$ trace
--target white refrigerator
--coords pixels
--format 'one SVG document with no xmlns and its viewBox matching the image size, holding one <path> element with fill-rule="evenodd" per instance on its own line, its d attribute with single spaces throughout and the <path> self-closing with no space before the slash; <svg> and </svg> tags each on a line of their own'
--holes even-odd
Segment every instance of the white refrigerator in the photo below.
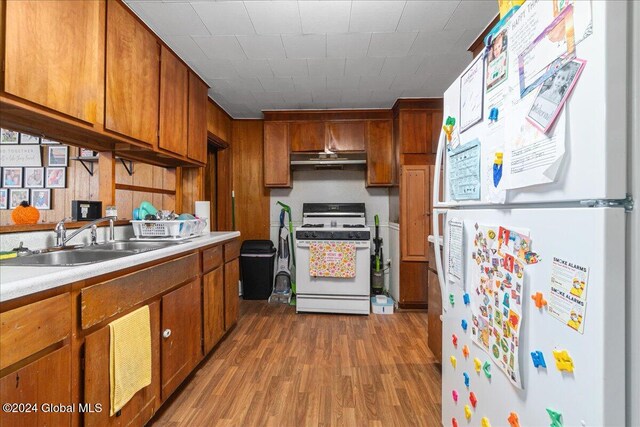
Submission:
<svg viewBox="0 0 640 427">
<path fill-rule="evenodd" d="M 519 107 L 509 99 L 499 106 L 498 121 L 488 119 L 497 97 L 485 87 L 490 76 L 484 75 L 483 118 L 462 131 L 461 104 L 468 101 L 462 98 L 461 80 L 474 65 L 475 61 L 454 81 L 444 95 L 444 118 L 456 118 L 451 144 L 443 131 L 437 153 L 433 195 L 433 228 L 436 239 L 444 238 L 443 257 L 435 256 L 443 299 L 442 388 L 442 424 L 446 426 L 625 426 L 625 244 L 627 237 L 624 218 L 631 207 L 627 194 L 627 2 L 592 1 L 574 9 L 576 33 L 575 57 L 587 61 L 549 136 L 562 131 L 564 153 L 546 183 L 510 188 L 506 170 L 495 185 L 496 151 L 508 158 L 510 121 L 518 118 L 509 111 Z M 478 143 L 479 173 L 473 160 L 460 168 L 454 155 Z M 530 20 L 536 3 L 558 4 L 557 2 L 527 2 L 510 19 Z M 524 46 L 514 33 L 509 40 L 508 55 L 521 56 L 522 52 L 509 50 Z M 460 189 L 475 186 L 480 195 L 466 197 Z M 578 21 L 588 19 L 591 25 L 585 38 Z M 518 168 L 511 153 L 510 164 L 502 164 L 503 168 Z M 459 175 L 472 171 L 460 187 Z"/>
</svg>

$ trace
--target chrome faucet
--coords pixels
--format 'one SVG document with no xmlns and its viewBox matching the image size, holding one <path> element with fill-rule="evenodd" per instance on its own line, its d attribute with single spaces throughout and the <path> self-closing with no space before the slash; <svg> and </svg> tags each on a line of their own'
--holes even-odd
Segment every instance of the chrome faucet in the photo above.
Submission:
<svg viewBox="0 0 640 427">
<path fill-rule="evenodd" d="M 55 228 L 56 236 L 56 247 L 64 247 L 66 243 L 83 231 L 91 227 L 91 245 L 96 244 L 97 236 L 97 224 L 107 221 L 109 221 L 109 240 L 110 242 L 114 241 L 115 232 L 114 231 L 114 222 L 118 218 L 114 216 L 106 216 L 108 217 L 99 218 L 84 225 L 75 231 L 68 237 L 66 235 L 65 221 L 69 220 L 66 218 L 57 223 Z"/>
</svg>

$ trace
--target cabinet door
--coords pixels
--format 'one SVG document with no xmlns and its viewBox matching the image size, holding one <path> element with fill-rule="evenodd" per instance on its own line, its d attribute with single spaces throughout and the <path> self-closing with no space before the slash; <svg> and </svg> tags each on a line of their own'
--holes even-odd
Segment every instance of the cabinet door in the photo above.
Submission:
<svg viewBox="0 0 640 427">
<path fill-rule="evenodd" d="M 431 145 L 432 131 L 431 115 L 425 110 L 406 110 L 400 112 L 400 128 L 401 150 L 402 154 L 426 154 L 431 153 L 432 149 Z"/>
<path fill-rule="evenodd" d="M 428 263 L 422 262 L 400 261 L 400 280 L 399 293 L 400 299 L 399 304 L 401 308 L 427 308 L 428 282 Z"/>
<path fill-rule="evenodd" d="M 161 375 L 162 383 L 162 400 L 166 399 L 188 375 L 201 358 L 201 295 L 199 281 L 195 280 L 162 297 L 162 339 L 161 350 L 162 370 Z"/>
<path fill-rule="evenodd" d="M 291 152 L 322 152 L 325 148 L 325 130 L 324 123 L 320 121 L 315 122 L 293 122 L 289 124 L 289 132 L 291 148 Z"/>
<path fill-rule="evenodd" d="M 0 403 L 15 403 L 34 404 L 38 405 L 38 412 L 14 412 L 0 411 L 0 426 L 69 426 L 71 422 L 71 412 L 45 412 L 40 405 L 45 404 L 54 404 L 69 405 L 71 401 L 71 366 L 70 345 L 67 345 L 5 376 L 0 379 Z"/>
<path fill-rule="evenodd" d="M 390 186 L 394 184 L 394 176 L 395 160 L 392 133 L 392 120 L 367 121 L 367 186 Z"/>
<path fill-rule="evenodd" d="M 150 419 L 159 405 L 160 399 L 160 302 L 155 302 L 149 305 L 151 330 L 152 364 L 152 379 L 150 385 L 137 392 L 117 415 L 110 417 L 110 337 L 109 326 L 104 327 L 86 336 L 85 341 L 84 399 L 85 403 L 102 405 L 102 412 L 84 413 L 84 423 L 85 427 L 96 426 L 118 426 L 133 425 L 142 426 Z"/>
<path fill-rule="evenodd" d="M 356 121 L 358 122 L 326 122 L 327 134 L 327 146 L 329 150 L 336 152 L 344 151 L 347 152 L 352 152 L 365 151 L 365 122 Z"/>
<path fill-rule="evenodd" d="M 443 125 L 443 111 L 431 111 L 431 154 L 437 154 L 438 141 L 440 136 L 441 129 Z"/>
<path fill-rule="evenodd" d="M 159 147 L 164 150 L 183 156 L 187 155 L 187 120 L 188 98 L 188 68 L 170 51 L 162 45 L 161 52 L 160 95 L 160 124 Z"/>
<path fill-rule="evenodd" d="M 193 72 L 189 72 L 189 90 L 188 113 L 188 157 L 203 164 L 206 163 L 207 157 L 207 85 L 198 78 Z"/>
<path fill-rule="evenodd" d="M 124 5 L 113 0 L 107 3 L 106 70 L 105 128 L 109 130 L 149 144 L 153 147 L 157 147 L 158 137 L 158 129 L 160 56 L 160 48 L 155 36 L 140 23 Z"/>
<path fill-rule="evenodd" d="M 264 122 L 264 185 L 267 187 L 291 187 L 291 178 L 289 153 L 288 124 L 281 122 Z"/>
<path fill-rule="evenodd" d="M 439 316 L 442 314 L 442 309 L 441 290 L 438 281 L 437 273 L 429 269 L 428 272 L 428 334 L 428 345 L 437 360 L 442 360 L 442 321 Z"/>
<path fill-rule="evenodd" d="M 103 118 L 97 115 L 102 112 L 102 83 L 104 65 L 103 4 L 96 1 L 80 2 L 72 0 L 50 1 L 4 1 L 5 13 L 3 23 L 6 27 L 5 40 L 4 75 L 4 90 L 8 93 L 89 123 L 95 123 Z"/>
<path fill-rule="evenodd" d="M 205 354 L 209 353 L 211 350 L 223 336 L 225 331 L 224 291 L 223 267 L 221 266 L 204 275 L 203 280 L 204 334 L 204 350 Z"/>
<path fill-rule="evenodd" d="M 427 261 L 427 240 L 430 230 L 430 210 L 429 195 L 430 169 L 428 165 L 405 165 L 401 167 L 400 200 L 401 220 L 400 224 L 401 256 L 402 261 Z"/>
<path fill-rule="evenodd" d="M 239 297 L 238 293 L 239 271 L 239 259 L 238 258 L 226 263 L 224 267 L 225 297 L 225 330 L 229 330 L 237 321 L 238 317 L 238 313 Z"/>
</svg>

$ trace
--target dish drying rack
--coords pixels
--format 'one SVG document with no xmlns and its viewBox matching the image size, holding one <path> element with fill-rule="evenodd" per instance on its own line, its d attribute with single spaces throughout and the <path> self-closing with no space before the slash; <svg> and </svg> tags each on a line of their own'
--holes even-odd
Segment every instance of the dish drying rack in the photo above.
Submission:
<svg viewBox="0 0 640 427">
<path fill-rule="evenodd" d="M 189 220 L 131 220 L 135 236 L 132 240 L 154 240 L 152 241 L 166 240 L 175 241 L 188 239 L 196 235 L 200 235 L 206 226 L 206 218 L 200 218 Z"/>
</svg>

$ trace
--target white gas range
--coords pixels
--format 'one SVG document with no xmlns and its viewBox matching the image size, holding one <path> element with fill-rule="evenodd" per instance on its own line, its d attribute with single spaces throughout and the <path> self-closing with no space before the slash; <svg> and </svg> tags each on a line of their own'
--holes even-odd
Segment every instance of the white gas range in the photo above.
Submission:
<svg viewBox="0 0 640 427">
<path fill-rule="evenodd" d="M 370 280 L 370 228 L 365 225 L 365 203 L 304 203 L 303 208 L 303 223 L 301 227 L 296 228 L 296 242 L 295 257 L 297 262 L 296 271 L 296 312 L 316 312 L 362 314 L 369 314 Z M 349 243 L 341 246 L 351 250 L 355 248 L 355 274 L 351 277 L 329 277 L 312 274 L 318 270 L 311 263 L 312 244 L 317 249 L 318 243 Z M 338 253 L 338 257 L 344 256 Z"/>
</svg>

